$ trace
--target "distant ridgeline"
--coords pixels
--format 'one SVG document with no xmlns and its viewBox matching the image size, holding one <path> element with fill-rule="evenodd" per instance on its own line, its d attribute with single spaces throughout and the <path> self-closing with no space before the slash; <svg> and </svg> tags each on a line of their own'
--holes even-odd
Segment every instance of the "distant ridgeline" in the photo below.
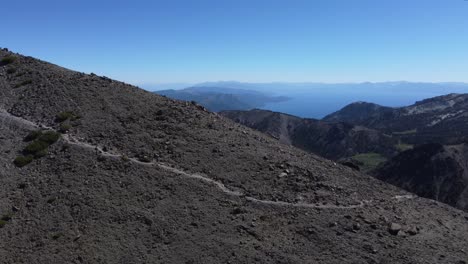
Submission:
<svg viewBox="0 0 468 264">
<path fill-rule="evenodd" d="M 214 112 L 218 112 L 224 110 L 249 110 L 254 108 L 261 107 L 268 103 L 281 102 L 286 101 L 290 98 L 283 96 L 274 96 L 261 92 L 252 90 L 216 87 L 191 87 L 180 90 L 165 90 L 155 91 L 155 93 L 175 99 L 189 101 L 194 101 L 199 104 Z"/>
</svg>

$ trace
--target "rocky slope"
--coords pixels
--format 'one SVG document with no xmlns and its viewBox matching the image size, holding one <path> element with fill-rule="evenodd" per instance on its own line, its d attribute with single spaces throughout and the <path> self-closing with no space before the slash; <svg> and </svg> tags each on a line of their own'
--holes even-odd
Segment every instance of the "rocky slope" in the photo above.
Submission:
<svg viewBox="0 0 468 264">
<path fill-rule="evenodd" d="M 372 173 L 378 178 L 411 191 L 421 196 L 429 198 L 446 203 L 461 209 L 468 211 L 468 145 L 464 144 L 452 146 L 445 146 L 433 143 L 419 146 L 411 150 L 404 152 L 385 163 Z"/>
<path fill-rule="evenodd" d="M 467 263 L 468 214 L 427 199 L 412 196 L 402 190 L 321 158 L 282 144 L 267 136 L 207 111 L 196 105 L 168 99 L 108 78 L 71 71 L 48 63 L 2 50 L 0 54 L 0 191 L 0 254 L 2 263 Z M 19 167 L 13 163 L 17 156 L 36 154 L 29 164 Z M 43 136 L 55 131 L 66 133 L 56 140 Z"/>
<path fill-rule="evenodd" d="M 398 108 L 394 108 L 384 107 L 373 104 L 360 102 L 351 104 L 336 112 L 325 117 L 323 120 L 331 122 L 348 122 L 357 125 L 361 125 L 398 136 L 404 141 L 411 144 L 419 144 L 437 142 L 444 144 L 455 144 L 466 141 L 468 133 L 468 94 L 450 94 L 420 101 L 410 106 Z"/>
<path fill-rule="evenodd" d="M 331 123 L 313 119 L 304 119 L 294 116 L 286 114 L 264 110 L 255 109 L 250 111 L 223 111 L 220 114 L 229 118 L 240 124 L 256 129 L 278 139 L 283 143 L 290 144 L 297 147 L 317 154 L 327 158 L 336 160 L 353 156 L 360 153 L 378 153 L 386 157 L 391 157 L 398 152 L 397 148 L 398 140 L 375 130 L 346 123 Z"/>
</svg>

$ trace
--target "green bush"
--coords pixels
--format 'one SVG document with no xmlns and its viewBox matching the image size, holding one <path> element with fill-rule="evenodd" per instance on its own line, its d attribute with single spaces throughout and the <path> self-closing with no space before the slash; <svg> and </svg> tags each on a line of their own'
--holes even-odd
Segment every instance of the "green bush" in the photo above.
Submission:
<svg viewBox="0 0 468 264">
<path fill-rule="evenodd" d="M 19 167 L 22 167 L 32 162 L 33 159 L 37 159 L 46 156 L 48 153 L 48 147 L 53 144 L 59 140 L 61 134 L 57 132 L 53 131 L 46 131 L 36 130 L 38 131 L 33 131 L 25 137 L 25 141 L 32 141 L 24 148 L 23 152 L 27 156 L 19 156 L 14 160 L 14 164 Z"/>
<path fill-rule="evenodd" d="M 1 220 L 0 221 L 0 228 L 2 228 L 6 225 L 7 221 Z"/>
<path fill-rule="evenodd" d="M 39 140 L 35 140 L 26 146 L 24 150 L 25 153 L 34 155 L 39 152 L 47 148 L 49 145 L 47 142 Z"/>
<path fill-rule="evenodd" d="M 60 137 L 60 134 L 54 131 L 46 131 L 38 135 L 37 133 L 31 135 L 31 138 L 36 137 L 36 139 L 25 147 L 24 152 L 28 154 L 31 154 L 35 156 L 40 157 L 41 157 L 48 153 L 46 151 L 44 152 L 50 145 L 56 142 L 57 142 Z"/>
<path fill-rule="evenodd" d="M 60 238 L 61 236 L 62 238 L 62 234 L 61 233 L 57 233 L 55 234 L 50 237 L 54 240 L 56 240 Z"/>
<path fill-rule="evenodd" d="M 25 156 L 19 156 L 14 160 L 14 164 L 18 167 L 23 167 L 32 162 L 33 161 L 33 157 L 32 155 L 29 155 Z"/>
<path fill-rule="evenodd" d="M 24 141 L 28 142 L 34 140 L 38 138 L 42 135 L 42 131 L 41 130 L 31 131 L 25 138 Z"/>
<path fill-rule="evenodd" d="M 2 59 L 0 62 L 1 65 L 7 65 L 12 63 L 16 61 L 17 58 L 14 56 L 10 55 L 8 56 L 7 56 L 3 58 Z"/>
<path fill-rule="evenodd" d="M 80 118 L 80 117 L 73 112 L 69 111 L 63 111 L 65 112 L 60 112 L 56 117 L 56 121 L 61 123 L 67 120 L 74 121 Z"/>
<path fill-rule="evenodd" d="M 36 159 L 41 158 L 47 155 L 48 153 L 48 149 L 46 148 L 44 149 L 39 151 L 35 153 L 34 154 L 34 158 Z"/>
<path fill-rule="evenodd" d="M 43 132 L 41 136 L 38 139 L 38 141 L 41 141 L 46 143 L 49 145 L 50 145 L 58 141 L 60 137 L 60 133 L 53 131 L 45 131 L 47 132 Z"/>
<path fill-rule="evenodd" d="M 69 131 L 72 127 L 70 124 L 62 123 L 61 122 L 60 127 L 59 129 L 61 133 L 65 133 Z"/>
</svg>

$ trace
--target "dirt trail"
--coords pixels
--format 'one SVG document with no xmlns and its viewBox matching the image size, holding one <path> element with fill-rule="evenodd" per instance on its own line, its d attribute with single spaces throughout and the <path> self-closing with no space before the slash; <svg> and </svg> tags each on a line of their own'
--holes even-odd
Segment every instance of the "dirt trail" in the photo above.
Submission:
<svg viewBox="0 0 468 264">
<path fill-rule="evenodd" d="M 215 185 L 221 191 L 231 196 L 241 197 L 244 198 L 248 201 L 261 204 L 277 206 L 288 207 L 314 208 L 327 209 L 350 209 L 361 208 L 366 205 L 370 201 L 361 201 L 359 204 L 346 206 L 344 205 L 329 205 L 321 204 L 299 203 L 293 203 L 281 201 L 263 200 L 247 196 L 240 192 L 231 190 L 225 186 L 222 182 L 217 181 L 201 174 L 187 172 L 156 161 L 150 162 L 143 162 L 135 158 L 127 158 L 128 161 L 141 165 L 148 166 L 155 166 L 178 175 L 189 178 L 197 179 L 206 183 Z M 63 138 L 67 143 L 85 148 L 92 149 L 99 152 L 103 156 L 114 158 L 123 158 L 123 156 L 119 154 L 115 154 L 103 151 L 102 148 L 87 143 L 81 142 L 68 135 L 64 135 Z"/>
</svg>

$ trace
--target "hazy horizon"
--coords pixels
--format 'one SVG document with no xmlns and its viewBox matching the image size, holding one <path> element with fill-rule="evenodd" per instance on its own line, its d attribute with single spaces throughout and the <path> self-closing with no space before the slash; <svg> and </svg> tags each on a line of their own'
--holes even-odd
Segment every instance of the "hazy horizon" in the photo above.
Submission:
<svg viewBox="0 0 468 264">
<path fill-rule="evenodd" d="M 259 91 L 267 95 L 288 97 L 290 99 L 268 103 L 260 108 L 308 118 L 321 118 L 336 111 L 349 104 L 358 101 L 364 101 L 390 107 L 398 107 L 407 106 L 421 100 L 451 93 L 468 93 L 468 84 L 455 82 L 434 83 L 422 82 L 387 82 L 341 83 L 336 84 L 324 83 L 286 83 L 282 82 L 266 83 L 248 83 L 228 81 L 226 82 L 211 82 L 179 87 L 170 87 L 167 85 L 163 85 L 157 90 L 158 86 L 143 86 L 143 88 L 154 91 L 169 90 L 173 89 L 178 90 L 191 87 L 214 87 L 219 89 L 219 93 L 224 94 L 235 94 L 239 93 L 239 89 Z M 187 93 L 189 99 L 193 91 Z"/>
<path fill-rule="evenodd" d="M 244 84 L 254 85 L 257 84 L 265 85 L 272 84 L 285 84 L 302 86 L 309 85 L 345 85 L 368 84 L 395 84 L 399 83 L 418 84 L 453 84 L 468 85 L 468 82 L 436 82 L 414 81 L 403 81 L 405 80 L 393 81 L 369 82 L 368 81 L 356 82 L 323 82 L 309 81 L 305 82 L 283 81 L 254 82 L 244 82 L 232 80 L 222 80 L 218 81 L 206 81 L 194 83 L 180 83 L 176 82 L 160 83 L 132 83 L 133 85 L 142 86 L 140 87 L 152 91 L 159 91 L 148 89 L 154 87 L 158 87 L 159 90 L 168 89 L 181 89 L 204 85 L 211 86 L 218 83 L 231 84 L 229 83 Z"/>
</svg>

